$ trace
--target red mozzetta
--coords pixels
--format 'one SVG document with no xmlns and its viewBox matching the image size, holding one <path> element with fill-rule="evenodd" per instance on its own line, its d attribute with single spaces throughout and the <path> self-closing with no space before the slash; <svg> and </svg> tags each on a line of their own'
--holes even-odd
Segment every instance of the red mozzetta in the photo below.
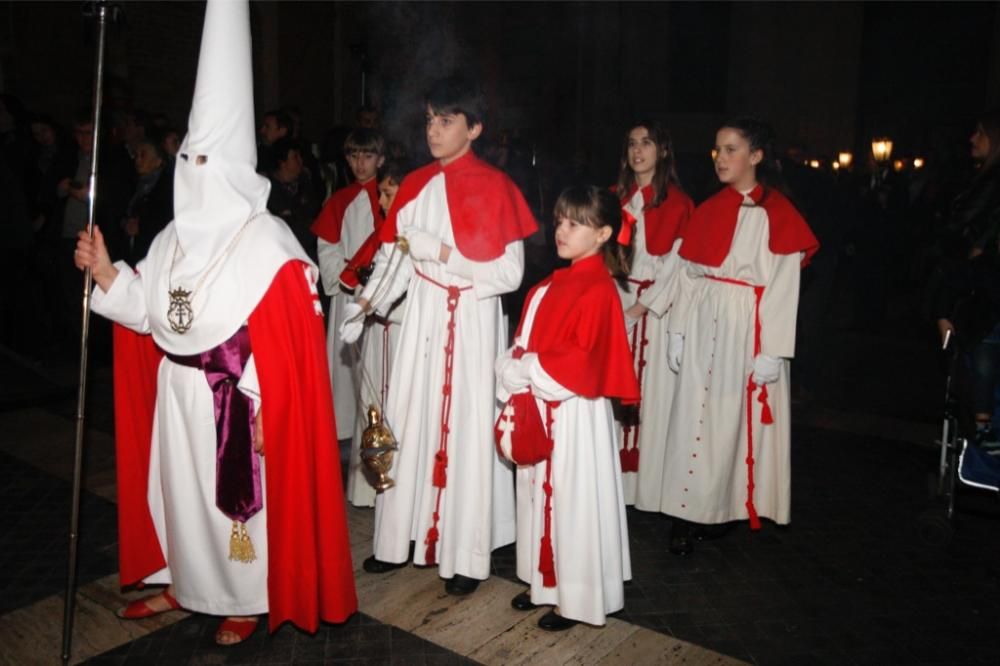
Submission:
<svg viewBox="0 0 1000 666">
<path fill-rule="evenodd" d="M 743 203 L 743 194 L 728 186 L 697 207 L 684 234 L 684 240 L 679 251 L 680 256 L 692 262 L 716 268 L 722 264 L 729 252 L 735 231 L 740 207 Z M 804 219 L 787 198 L 777 190 L 757 185 L 749 194 L 750 198 L 767 212 L 769 224 L 769 249 L 775 254 L 805 253 L 802 264 L 806 266 L 819 247 L 819 243 Z"/>
<path fill-rule="evenodd" d="M 380 232 L 381 242 L 394 242 L 397 234 L 397 213 L 415 200 L 432 178 L 443 173 L 451 225 L 457 248 L 462 255 L 474 261 L 485 262 L 501 257 L 509 243 L 528 237 L 536 231 L 537 224 L 519 189 L 506 174 L 484 162 L 470 152 L 444 166 L 436 161 L 414 171 L 404 179 Z"/>
</svg>

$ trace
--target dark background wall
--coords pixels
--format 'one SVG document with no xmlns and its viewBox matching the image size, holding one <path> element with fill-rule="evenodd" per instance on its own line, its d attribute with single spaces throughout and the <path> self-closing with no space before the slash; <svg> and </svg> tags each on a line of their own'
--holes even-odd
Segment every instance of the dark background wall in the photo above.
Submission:
<svg viewBox="0 0 1000 666">
<path fill-rule="evenodd" d="M 319 139 L 330 126 L 350 124 L 361 99 L 363 69 L 367 98 L 381 108 L 388 133 L 419 148 L 421 141 L 421 93 L 430 79 L 459 66 L 479 73 L 493 108 L 487 130 L 518 130 L 552 163 L 571 169 L 575 163 L 598 179 L 609 180 L 615 171 L 623 128 L 637 116 L 661 117 L 673 129 L 678 153 L 699 161 L 708 154 L 716 126 L 729 114 L 750 110 L 771 120 L 783 140 L 817 156 L 851 148 L 861 155 L 873 133 L 890 133 L 902 153 L 941 152 L 963 141 L 975 113 L 1000 99 L 1000 16 L 997 3 L 609 3 L 376 3 L 256 2 L 252 5 L 257 103 L 261 111 L 286 103 L 301 106 L 306 135 Z M 27 105 L 68 122 L 74 108 L 89 103 L 94 43 L 92 21 L 81 18 L 79 2 L 5 2 L 0 2 L 0 90 L 19 96 Z M 197 2 L 122 2 L 125 19 L 109 32 L 107 103 L 165 112 L 174 124 L 184 125 L 193 85 L 204 4 Z"/>
</svg>

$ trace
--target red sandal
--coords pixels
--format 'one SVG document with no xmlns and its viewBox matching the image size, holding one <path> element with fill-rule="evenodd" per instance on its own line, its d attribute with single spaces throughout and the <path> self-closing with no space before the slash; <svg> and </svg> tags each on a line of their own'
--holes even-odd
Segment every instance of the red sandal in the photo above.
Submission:
<svg viewBox="0 0 1000 666">
<path fill-rule="evenodd" d="M 251 636 L 257 627 L 259 620 L 259 616 L 254 618 L 245 620 L 234 620 L 230 618 L 225 619 L 221 624 L 215 635 L 216 644 L 226 647 L 237 645 L 241 643 Z M 221 638 L 226 631 L 238 637 L 240 640 L 230 643 L 221 642 Z"/>
<path fill-rule="evenodd" d="M 177 600 L 165 589 L 162 593 L 145 597 L 131 602 L 126 606 L 119 609 L 116 613 L 117 617 L 128 620 L 136 620 L 150 617 L 173 610 L 180 609 L 181 607 Z M 167 603 L 169 607 L 163 610 L 156 610 L 149 606 L 147 602 L 158 596 L 162 596 Z"/>
</svg>

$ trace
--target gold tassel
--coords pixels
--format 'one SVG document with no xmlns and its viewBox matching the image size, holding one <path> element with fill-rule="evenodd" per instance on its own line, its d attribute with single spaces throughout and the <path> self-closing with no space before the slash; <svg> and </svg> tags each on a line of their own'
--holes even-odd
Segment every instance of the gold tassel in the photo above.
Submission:
<svg viewBox="0 0 1000 666">
<path fill-rule="evenodd" d="M 256 557 L 253 545 L 244 523 L 234 520 L 230 538 L 230 549 L 229 560 L 249 563 L 255 561 Z"/>
</svg>

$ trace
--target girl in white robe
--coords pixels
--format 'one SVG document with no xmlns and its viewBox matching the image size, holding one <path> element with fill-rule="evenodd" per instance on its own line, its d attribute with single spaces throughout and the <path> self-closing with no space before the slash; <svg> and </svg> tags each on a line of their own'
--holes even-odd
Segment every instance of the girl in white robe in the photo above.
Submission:
<svg viewBox="0 0 1000 666">
<path fill-rule="evenodd" d="M 615 189 L 625 212 L 625 224 L 633 226 L 631 267 L 626 290 L 620 289 L 635 370 L 640 383 L 641 401 L 636 418 L 626 418 L 619 430 L 620 452 L 626 504 L 653 511 L 659 511 L 666 432 L 669 425 L 669 407 L 673 396 L 675 376 L 665 364 L 668 340 L 667 317 L 674 298 L 674 277 L 679 261 L 676 253 L 682 231 L 694 209 L 693 201 L 678 186 L 672 142 L 669 132 L 656 122 L 642 122 L 633 126 L 625 136 L 619 180 Z"/>
<path fill-rule="evenodd" d="M 570 268 L 558 270 L 531 291 L 514 344 L 497 362 L 498 398 L 505 403 L 513 393 L 535 398 L 507 404 L 497 425 L 510 440 L 530 435 L 520 420 L 506 421 L 516 407 L 538 410 L 543 422 L 531 441 L 551 444 L 550 455 L 532 465 L 537 456 L 525 457 L 516 444 L 508 448 L 501 437 L 501 448 L 519 465 L 517 473 L 517 575 L 531 586 L 512 600 L 512 607 L 525 611 L 544 604 L 556 607 L 539 620 L 540 628 L 557 632 L 580 622 L 603 626 L 607 615 L 624 607 L 624 581 L 631 578 L 627 528 L 611 397 L 633 404 L 638 398 L 638 387 L 625 334 L 622 309 L 609 269 L 621 280 L 628 274 L 620 244 L 621 205 L 613 193 L 592 186 L 565 190 L 556 203 L 556 244 L 560 258 L 572 260 Z"/>
<path fill-rule="evenodd" d="M 790 439 L 789 360 L 794 354 L 795 327 L 801 265 L 819 246 L 802 217 L 781 193 L 759 183 L 758 172 L 770 149 L 770 129 L 754 119 L 735 119 L 718 131 L 716 139 L 715 168 L 725 188 L 698 207 L 687 229 L 679 252 L 685 263 L 678 275 L 678 294 L 668 325 L 671 335 L 667 358 L 678 377 L 667 440 L 660 510 L 676 518 L 670 549 L 676 554 L 691 553 L 690 523 L 717 524 L 749 518 L 752 530 L 759 529 L 761 516 L 786 525 L 790 520 Z"/>
</svg>

